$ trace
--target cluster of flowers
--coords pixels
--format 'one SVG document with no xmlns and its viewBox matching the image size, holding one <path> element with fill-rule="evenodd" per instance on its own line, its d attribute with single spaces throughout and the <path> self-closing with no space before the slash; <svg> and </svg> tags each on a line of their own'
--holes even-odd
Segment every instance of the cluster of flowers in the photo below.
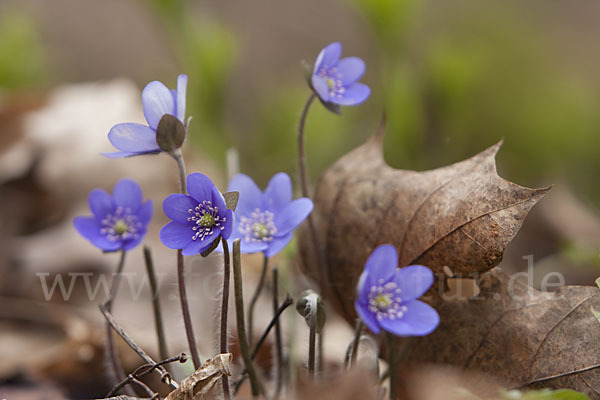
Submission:
<svg viewBox="0 0 600 400">
<path fill-rule="evenodd" d="M 305 197 L 292 200 L 292 184 L 289 176 L 284 173 L 274 174 L 263 193 L 249 176 L 238 174 L 229 182 L 228 191 L 239 191 L 239 198 L 235 212 L 227 207 L 224 196 L 207 176 L 200 173 L 193 173 L 187 176 L 187 193 L 170 194 L 163 202 L 163 211 L 172 221 L 160 230 L 160 241 L 169 248 L 182 250 L 182 255 L 189 256 L 199 254 L 216 247 L 220 240 L 232 241 L 240 238 L 242 253 L 264 252 L 265 257 L 272 257 L 284 248 L 292 238 L 293 232 L 309 215 L 314 207 L 312 201 Z M 383 330 L 398 335 L 425 335 L 437 328 L 439 317 L 435 310 L 417 299 L 427 291 L 433 282 L 433 273 L 425 266 L 411 266 L 398 269 L 398 254 L 392 245 L 383 245 L 375 249 L 367 261 L 358 285 L 355 306 L 356 312 L 371 331 L 376 334 Z M 153 204 L 151 200 L 144 201 L 140 187 L 133 180 L 123 179 L 117 183 L 111 196 L 98 188 L 89 194 L 89 205 L 93 215 L 74 218 L 74 224 L 79 233 L 103 251 L 126 251 L 135 247 L 143 240 L 153 213 Z M 104 155 L 112 158 L 127 157 L 178 150 L 184 140 L 172 149 L 165 149 L 158 140 L 161 122 L 166 115 L 176 117 L 176 123 L 187 129 L 185 118 L 187 75 L 179 75 L 176 90 L 171 90 L 159 81 L 150 82 L 142 92 L 143 111 L 147 124 L 125 123 L 115 125 L 108 134 L 108 139 L 118 151 Z M 364 62 L 357 57 L 340 58 L 342 49 L 340 43 L 332 43 L 322 50 L 315 61 L 309 83 L 314 93 L 326 106 L 355 105 L 362 103 L 371 94 L 368 86 L 358 82 L 365 70 Z"/>
</svg>

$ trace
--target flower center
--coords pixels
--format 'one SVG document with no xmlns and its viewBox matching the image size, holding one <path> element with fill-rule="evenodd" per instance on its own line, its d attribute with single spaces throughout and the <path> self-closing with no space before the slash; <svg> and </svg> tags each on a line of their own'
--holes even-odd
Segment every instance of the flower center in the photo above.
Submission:
<svg viewBox="0 0 600 400">
<path fill-rule="evenodd" d="M 274 223 L 274 214 L 271 212 L 266 210 L 262 211 L 257 208 L 251 213 L 249 217 L 243 216 L 240 217 L 239 231 L 246 242 L 257 243 L 265 243 L 273 240 L 273 236 L 277 233 L 277 229 Z"/>
<path fill-rule="evenodd" d="M 138 231 L 142 228 L 142 224 L 138 220 L 137 216 L 131 214 L 131 209 L 127 208 L 117 207 L 114 214 L 108 214 L 101 222 L 101 226 L 100 233 L 106 236 L 111 241 L 133 239 L 137 239 L 139 235 Z"/>
<path fill-rule="evenodd" d="M 326 81 L 329 91 L 330 97 L 334 97 L 341 98 L 346 90 L 341 80 L 342 74 L 338 72 L 337 67 L 333 67 L 328 69 L 324 68 L 320 68 L 318 75 Z"/>
<path fill-rule="evenodd" d="M 194 233 L 191 240 L 197 240 L 199 237 L 202 242 L 207 236 L 212 235 L 215 227 L 223 231 L 224 227 L 223 223 L 226 222 L 226 217 L 220 217 L 218 213 L 219 210 L 217 206 L 212 205 L 211 201 L 204 201 L 198 204 L 194 209 L 188 209 L 188 213 L 193 216 L 187 218 L 187 221 L 195 223 L 192 229 Z"/>
<path fill-rule="evenodd" d="M 402 318 L 408 307 L 402 305 L 402 299 L 400 296 L 401 290 L 394 281 L 385 283 L 383 279 L 380 279 L 376 285 L 371 286 L 368 298 L 368 309 L 376 315 L 377 320 L 388 319 L 392 320 Z"/>
</svg>

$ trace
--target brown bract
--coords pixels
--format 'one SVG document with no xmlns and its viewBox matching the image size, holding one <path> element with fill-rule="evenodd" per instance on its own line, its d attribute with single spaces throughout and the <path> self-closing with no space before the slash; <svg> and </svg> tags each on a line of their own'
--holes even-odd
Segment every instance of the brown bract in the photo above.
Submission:
<svg viewBox="0 0 600 400">
<path fill-rule="evenodd" d="M 446 167 L 420 172 L 393 169 L 385 163 L 382 152 L 383 127 L 361 146 L 340 159 L 324 173 L 315 191 L 313 217 L 323 254 L 319 258 L 314 252 L 306 225 L 301 231 L 299 241 L 304 271 L 316 280 L 320 268 L 325 268 L 327 281 L 322 290 L 327 298 L 349 322 L 355 320 L 354 304 L 357 282 L 368 256 L 378 245 L 391 243 L 399 250 L 399 267 L 414 264 L 426 265 L 434 271 L 437 280 L 425 298 L 440 314 L 441 324 L 434 333 L 424 338 L 415 338 L 405 355 L 405 361 L 445 363 L 489 373 L 516 387 L 573 388 L 600 399 L 600 327 L 590 311 L 590 306 L 600 310 L 600 292 L 594 287 L 565 287 L 553 293 L 543 293 L 510 278 L 496 267 L 500 262 L 506 246 L 514 238 L 529 211 L 549 189 L 529 189 L 503 179 L 496 172 L 495 156 L 501 145 L 497 144 L 469 159 Z M 448 289 L 444 267 L 456 277 L 473 277 L 480 287 L 470 292 L 477 296 L 453 302 L 442 294 Z"/>
<path fill-rule="evenodd" d="M 232 353 L 224 353 L 216 356 L 208 360 L 190 376 L 184 379 L 181 383 L 179 388 L 173 391 L 167 396 L 167 400 L 209 400 L 218 399 L 222 397 L 219 387 L 215 387 L 223 375 L 231 376 L 230 367 L 232 357 Z"/>
</svg>

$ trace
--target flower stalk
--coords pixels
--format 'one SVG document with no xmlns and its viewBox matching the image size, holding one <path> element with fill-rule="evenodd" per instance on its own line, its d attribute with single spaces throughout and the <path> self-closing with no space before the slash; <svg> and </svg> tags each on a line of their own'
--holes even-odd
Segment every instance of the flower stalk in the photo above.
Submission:
<svg viewBox="0 0 600 400">
<path fill-rule="evenodd" d="M 160 358 L 163 360 L 168 358 L 168 350 L 166 342 L 166 337 L 164 331 L 164 326 L 163 322 L 157 283 L 151 252 L 149 246 L 144 246 L 144 258 L 152 293 L 152 301 L 155 323 L 159 352 Z"/>
<path fill-rule="evenodd" d="M 243 288 L 241 266 L 240 243 L 240 239 L 236 239 L 233 244 L 233 259 L 234 281 L 234 288 L 236 311 L 238 338 L 239 343 L 246 370 L 250 379 L 252 394 L 255 397 L 259 396 L 263 389 L 253 364 L 251 357 L 249 343 L 246 336 L 246 331 L 244 317 Z"/>
<path fill-rule="evenodd" d="M 254 313 L 254 309 L 264 285 L 265 282 L 269 258 L 263 253 L 264 257 L 263 262 L 262 269 L 259 281 L 255 289 L 255 291 L 251 299 L 248 311 L 248 341 L 250 345 L 253 341 Z"/>
<path fill-rule="evenodd" d="M 178 284 L 183 320 L 191 356 L 194 367 L 195 370 L 200 367 L 201 363 L 192 324 L 191 315 L 186 290 L 185 283 L 184 260 L 182 250 L 178 248 L 177 253 L 177 272 Z M 183 195 L 187 193 L 186 182 L 186 174 L 185 165 L 181 149 L 178 149 L 171 154 L 177 163 L 180 181 L 180 191 Z"/>
<path fill-rule="evenodd" d="M 230 257 L 228 244 L 226 239 L 223 238 L 222 241 L 224 261 L 224 269 L 223 282 L 222 299 L 220 329 L 220 353 L 223 354 L 227 353 L 227 339 L 228 333 L 227 329 L 228 307 L 230 280 Z M 224 398 L 228 400 L 231 398 L 228 380 L 228 376 L 224 373 L 222 376 L 222 381 Z"/>
</svg>

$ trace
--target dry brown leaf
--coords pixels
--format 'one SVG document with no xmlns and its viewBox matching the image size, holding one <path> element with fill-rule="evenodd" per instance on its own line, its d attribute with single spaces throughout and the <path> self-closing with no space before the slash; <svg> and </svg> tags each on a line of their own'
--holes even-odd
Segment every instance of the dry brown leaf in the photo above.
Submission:
<svg viewBox="0 0 600 400">
<path fill-rule="evenodd" d="M 190 376 L 182 381 L 179 388 L 173 391 L 167 396 L 167 400 L 206 400 L 219 399 L 221 395 L 219 390 L 215 386 L 224 374 L 230 376 L 230 366 L 232 359 L 232 353 L 224 353 L 216 356 L 208 360 Z"/>
<path fill-rule="evenodd" d="M 313 217 L 325 257 L 329 299 L 335 299 L 338 308 L 348 321 L 356 318 L 353 306 L 357 282 L 368 256 L 376 246 L 386 243 L 394 244 L 399 252 L 400 266 L 415 264 L 427 265 L 438 275 L 443 275 L 443 267 L 448 266 L 458 277 L 488 271 L 501 261 L 504 249 L 516 234 L 529 210 L 549 189 L 529 189 L 503 179 L 496 172 L 495 157 L 501 142 L 469 159 L 443 168 L 420 172 L 393 169 L 385 163 L 382 150 L 383 127 L 379 132 L 361 146 L 340 159 L 322 175 L 316 191 Z M 319 260 L 315 258 L 307 230 L 303 228 L 300 243 L 305 268 L 312 276 L 318 277 Z"/>
<path fill-rule="evenodd" d="M 501 261 L 505 247 L 515 236 L 528 212 L 549 189 L 529 189 L 507 181 L 496 175 L 495 157 L 500 143 L 467 160 L 436 170 L 420 172 L 397 170 L 386 165 L 381 152 L 382 136 L 381 131 L 360 147 L 336 162 L 322 177 L 317 188 L 313 216 L 324 252 L 328 297 L 350 322 L 356 317 L 353 307 L 357 282 L 367 257 L 377 245 L 393 243 L 399 251 L 400 265 L 423 264 L 433 269 L 437 280 L 426 300 L 437 309 L 441 318 L 440 326 L 433 334 L 415 340 L 405 356 L 410 361 L 446 363 L 486 372 L 510 382 L 515 386 L 570 388 L 589 394 L 593 398 L 600 398 L 600 330 L 589 308 L 600 309 L 600 292 L 594 287 L 565 287 L 553 293 L 544 293 L 512 280 L 499 269 L 492 269 Z M 462 302 L 446 301 L 441 295 L 447 287 L 445 271 L 452 271 L 455 277 L 480 276 L 478 296 Z M 304 268 L 316 278 L 321 262 L 316 258 L 305 226 L 299 239 Z"/>
</svg>

